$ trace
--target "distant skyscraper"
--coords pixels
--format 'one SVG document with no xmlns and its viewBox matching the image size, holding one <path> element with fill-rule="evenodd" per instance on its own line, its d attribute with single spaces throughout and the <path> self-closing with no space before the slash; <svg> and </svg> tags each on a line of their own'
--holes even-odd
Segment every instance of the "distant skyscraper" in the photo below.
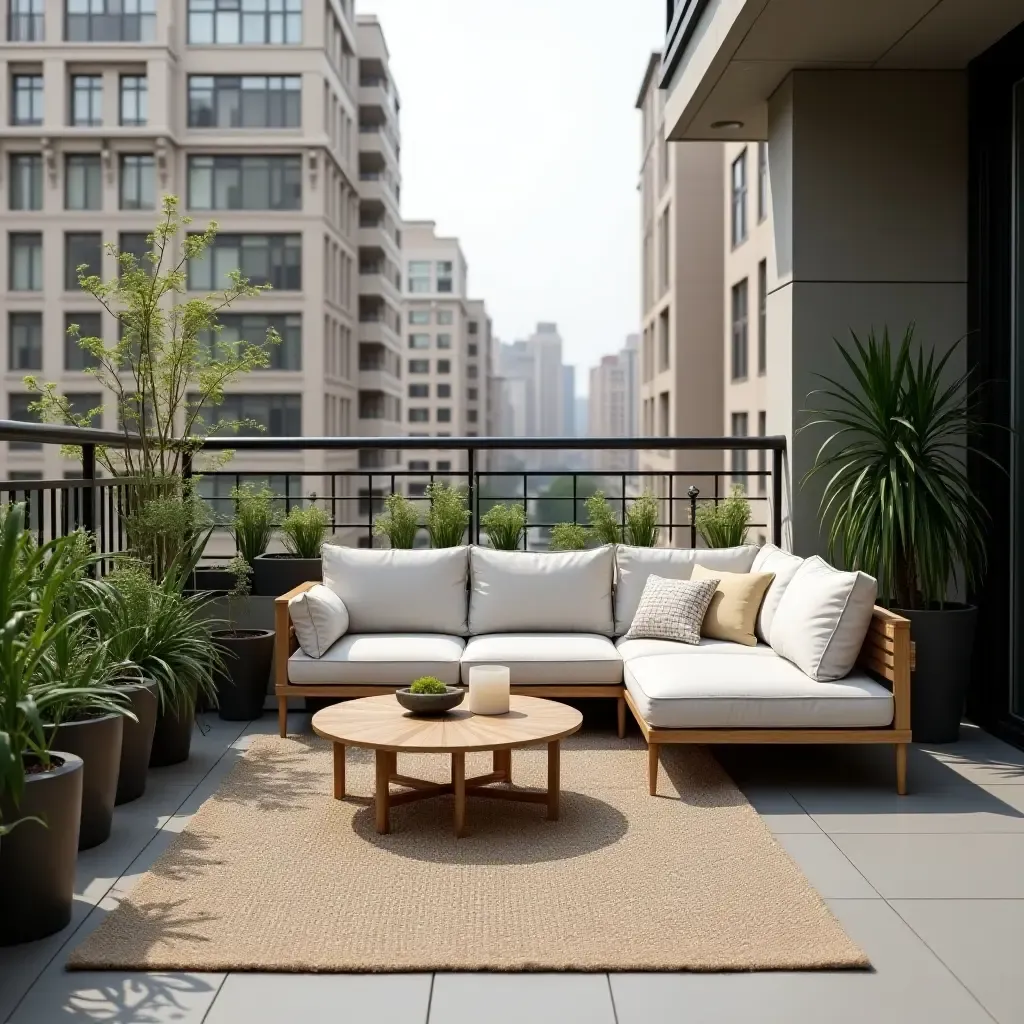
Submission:
<svg viewBox="0 0 1024 1024">
<path fill-rule="evenodd" d="M 633 334 L 627 341 L 626 347 L 616 354 L 604 356 L 599 365 L 590 370 L 589 419 L 588 435 L 595 437 L 634 437 L 636 432 L 633 420 L 636 404 L 634 393 L 636 386 L 636 348 L 637 337 Z M 636 469 L 636 451 L 615 451 L 602 454 L 599 467 L 621 472 L 630 471 Z"/>
<path fill-rule="evenodd" d="M 577 436 L 575 418 L 575 367 L 571 365 L 562 365 L 563 389 L 562 408 L 563 414 L 563 425 L 560 432 L 563 436 L 570 437 Z"/>
<path fill-rule="evenodd" d="M 534 387 L 536 428 L 535 433 L 539 436 L 560 436 L 564 427 L 563 403 L 564 389 L 562 363 L 562 341 L 555 323 L 539 322 L 535 332 L 526 343 L 533 356 L 534 364 Z"/>
</svg>

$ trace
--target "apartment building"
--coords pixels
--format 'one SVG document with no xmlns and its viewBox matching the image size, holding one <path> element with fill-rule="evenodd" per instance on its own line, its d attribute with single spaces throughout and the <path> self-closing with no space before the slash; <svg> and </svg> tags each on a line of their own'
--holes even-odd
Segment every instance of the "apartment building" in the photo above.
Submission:
<svg viewBox="0 0 1024 1024">
<path fill-rule="evenodd" d="M 636 103 L 641 115 L 641 334 L 639 368 L 640 433 L 657 437 L 714 435 L 720 433 L 723 416 L 723 308 L 724 256 L 723 227 L 725 216 L 722 182 L 725 149 L 719 142 L 682 147 L 666 143 L 664 94 L 658 89 L 659 53 L 649 58 Z M 724 469 L 719 453 L 642 450 L 638 466 L 645 475 L 644 485 L 663 497 L 684 495 L 692 483 L 708 494 L 714 478 L 694 474 Z M 664 510 L 674 524 L 686 522 L 685 501 Z M 665 530 L 665 541 L 673 540 Z"/>
<path fill-rule="evenodd" d="M 636 406 L 639 389 L 636 372 L 639 335 L 630 335 L 623 349 L 617 353 L 604 356 L 598 365 L 590 370 L 588 410 L 588 435 L 592 437 L 636 437 Z M 598 452 L 599 462 L 592 468 L 616 472 L 633 472 L 637 467 L 637 452 L 632 450 Z"/>
<path fill-rule="evenodd" d="M 237 268 L 254 283 L 270 284 L 272 292 L 239 302 L 221 317 L 223 337 L 262 338 L 272 325 L 283 338 L 266 368 L 231 386 L 219 415 L 256 420 L 270 435 L 351 435 L 359 430 L 357 336 L 363 212 L 360 208 L 359 182 L 362 92 L 352 0 L 305 4 L 296 0 L 249 0 L 244 6 L 219 0 L 142 0 L 121 4 L 58 0 L 27 0 L 11 7 L 0 49 L 0 109 L 7 120 L 0 155 L 6 176 L 0 200 L 6 236 L 0 245 L 0 328 L 3 380 L 2 414 L 29 419 L 22 378 L 30 373 L 55 383 L 82 410 L 102 401 L 78 347 L 65 338 L 68 323 L 113 342 L 118 321 L 78 289 L 75 267 L 83 263 L 109 279 L 116 271 L 116 260 L 104 251 L 104 242 L 143 255 L 164 194 L 175 193 L 198 231 L 215 219 L 220 230 L 207 259 L 190 263 L 188 286 L 196 295 L 225 287 L 227 272 Z M 300 480 L 296 474 L 355 469 L 356 454 L 309 453 L 236 458 L 231 468 L 264 472 L 277 490 L 322 490 L 315 476 Z M 12 446 L 0 453 L 0 475 L 17 478 L 74 472 L 55 452 Z M 119 412 L 108 402 L 97 425 L 116 429 Z M 203 485 L 217 496 L 230 485 L 210 478 Z"/>
<path fill-rule="evenodd" d="M 455 437 L 480 435 L 489 415 L 488 382 L 491 372 L 491 324 L 484 302 L 468 298 L 468 266 L 458 238 L 439 236 L 433 221 L 407 221 L 403 225 L 405 357 L 405 433 L 413 437 Z M 407 470 L 429 473 L 458 473 L 468 469 L 465 453 L 437 450 L 404 453 Z M 430 477 L 408 481 L 409 495 L 422 494 Z M 486 468 L 486 457 L 477 461 L 478 469 Z"/>
<path fill-rule="evenodd" d="M 767 143 L 726 143 L 723 192 L 726 198 L 725 236 L 724 323 L 724 434 L 730 436 L 766 436 L 772 396 L 768 359 L 767 304 L 768 281 L 775 276 L 775 250 L 768 173 Z M 742 486 L 751 502 L 754 523 L 769 523 L 770 466 L 767 453 L 738 450 L 729 454 L 730 485 Z"/>
</svg>

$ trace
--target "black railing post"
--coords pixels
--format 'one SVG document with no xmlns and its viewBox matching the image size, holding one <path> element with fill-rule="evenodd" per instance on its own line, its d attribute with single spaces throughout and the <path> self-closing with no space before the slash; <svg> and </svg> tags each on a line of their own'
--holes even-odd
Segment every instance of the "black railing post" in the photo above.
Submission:
<svg viewBox="0 0 1024 1024">
<path fill-rule="evenodd" d="M 479 543 L 479 527 L 476 503 L 476 449 L 470 446 L 467 450 L 468 503 L 469 512 L 470 516 L 468 534 L 471 543 Z"/>
<path fill-rule="evenodd" d="M 374 477 L 371 472 L 367 477 L 367 527 L 368 547 L 373 548 L 373 522 L 374 518 L 373 513 L 373 483 Z"/>
<path fill-rule="evenodd" d="M 688 490 L 688 496 L 690 500 L 690 530 L 691 548 L 697 548 L 696 514 L 697 508 L 697 501 L 700 491 L 696 485 L 691 485 Z"/>
<path fill-rule="evenodd" d="M 83 481 L 82 510 L 82 525 L 85 531 L 90 535 L 94 533 L 96 520 L 95 511 L 96 493 L 95 489 L 96 471 L 96 461 L 95 444 L 83 444 L 82 449 L 82 475 Z"/>
<path fill-rule="evenodd" d="M 772 521 L 773 543 L 780 547 L 782 546 L 782 484 L 783 450 L 776 446 L 773 450 L 772 469 Z"/>
</svg>

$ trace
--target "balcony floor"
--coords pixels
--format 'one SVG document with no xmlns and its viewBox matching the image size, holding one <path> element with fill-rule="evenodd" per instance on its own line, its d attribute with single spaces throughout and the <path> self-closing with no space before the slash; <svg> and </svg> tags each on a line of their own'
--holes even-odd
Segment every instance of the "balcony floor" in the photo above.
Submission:
<svg viewBox="0 0 1024 1024">
<path fill-rule="evenodd" d="M 302 1021 L 306 1024 L 461 1024 L 469 1022 L 555 1024 L 745 1024 L 749 1022 L 871 1024 L 1013 1024 L 1024 1020 L 1024 987 L 1019 979 L 1024 942 L 1024 754 L 968 725 L 958 746 L 912 750 L 909 797 L 895 796 L 890 750 L 798 748 L 723 751 L 724 762 L 768 825 L 872 960 L 875 972 L 725 974 L 561 975 L 325 975 L 66 973 L 65 956 L 113 907 L 219 784 L 252 734 L 274 732 L 275 722 L 269 715 L 247 727 L 206 716 L 207 735 L 196 734 L 189 763 L 152 773 L 145 797 L 116 811 L 113 836 L 102 846 L 79 855 L 76 917 L 66 932 L 34 944 L 0 951 L 0 1021 L 39 1024 L 102 1020 L 126 1024 Z M 295 714 L 292 729 L 308 729 L 308 715 Z"/>
</svg>

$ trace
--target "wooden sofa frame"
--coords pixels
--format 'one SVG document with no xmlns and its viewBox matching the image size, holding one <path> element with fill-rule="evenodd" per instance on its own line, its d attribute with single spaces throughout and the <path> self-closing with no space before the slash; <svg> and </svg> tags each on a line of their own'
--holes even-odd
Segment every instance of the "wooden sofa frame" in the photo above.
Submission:
<svg viewBox="0 0 1024 1024">
<path fill-rule="evenodd" d="M 914 654 L 909 620 L 876 606 L 857 664 L 891 688 L 894 700 L 894 717 L 891 726 L 877 728 L 709 729 L 665 729 L 648 726 L 623 684 L 533 685 L 512 688 L 513 693 L 553 698 L 616 698 L 618 735 L 624 737 L 627 705 L 635 718 L 648 744 L 649 793 L 656 796 L 660 746 L 667 744 L 847 744 L 878 743 L 895 745 L 897 793 L 906 794 L 908 745 L 911 741 L 910 706 L 910 683 Z M 291 683 L 288 678 L 288 659 L 298 646 L 288 609 L 289 600 L 316 585 L 312 580 L 275 599 L 275 659 L 274 672 L 280 737 L 287 736 L 288 697 L 328 697 L 353 698 L 393 693 L 397 686 Z"/>
<path fill-rule="evenodd" d="M 894 718 L 890 726 L 876 728 L 706 729 L 671 729 L 657 728 L 647 725 L 627 690 L 625 699 L 648 744 L 649 793 L 654 796 L 657 790 L 660 746 L 667 744 L 889 744 L 895 746 L 897 793 L 906 795 L 908 745 L 911 741 L 910 684 L 914 663 L 914 648 L 910 638 L 910 621 L 877 605 L 856 664 L 891 688 L 894 701 Z"/>
<path fill-rule="evenodd" d="M 314 586 L 316 582 L 306 582 L 275 600 L 275 661 L 274 668 L 275 694 L 277 699 L 279 733 L 281 737 L 287 736 L 287 701 L 290 696 L 354 698 L 387 694 L 396 691 L 397 686 L 345 684 L 307 684 L 291 683 L 288 679 L 288 659 L 298 646 L 288 610 L 288 601 Z M 617 703 L 617 727 L 619 737 L 624 737 L 626 727 L 626 690 L 622 684 L 538 684 L 511 688 L 511 693 L 546 698 L 614 698 Z"/>
</svg>

